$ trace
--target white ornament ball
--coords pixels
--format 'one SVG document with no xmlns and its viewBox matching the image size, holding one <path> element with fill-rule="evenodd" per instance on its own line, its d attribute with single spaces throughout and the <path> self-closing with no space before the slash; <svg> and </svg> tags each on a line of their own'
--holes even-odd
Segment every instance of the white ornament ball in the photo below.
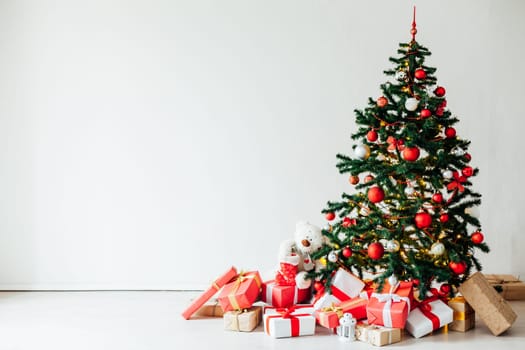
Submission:
<svg viewBox="0 0 525 350">
<path fill-rule="evenodd" d="M 466 153 L 465 152 L 463 149 L 459 148 L 458 148 L 453 151 L 454 155 L 458 156 L 462 156 Z"/>
<path fill-rule="evenodd" d="M 396 72 L 395 75 L 396 80 L 401 81 L 402 81 L 406 80 L 407 76 L 407 73 L 405 71 L 401 70 L 400 70 Z"/>
<path fill-rule="evenodd" d="M 370 149 L 368 145 L 365 145 L 364 144 L 356 146 L 354 152 L 355 156 L 361 159 L 366 160 L 370 155 Z"/>
<path fill-rule="evenodd" d="M 405 194 L 409 196 L 413 195 L 415 191 L 414 187 L 410 186 L 407 186 L 404 190 Z"/>
<path fill-rule="evenodd" d="M 408 98 L 405 102 L 405 108 L 409 111 L 414 111 L 417 109 L 419 102 L 416 98 Z"/>
<path fill-rule="evenodd" d="M 451 179 L 453 176 L 453 172 L 450 170 L 446 170 L 442 173 L 443 175 L 443 177 L 447 179 Z"/>
<path fill-rule="evenodd" d="M 445 247 L 442 243 L 438 242 L 436 242 L 431 246 L 430 253 L 433 255 L 438 255 L 436 256 L 442 255 L 445 251 Z"/>
<path fill-rule="evenodd" d="M 328 260 L 331 262 L 335 263 L 338 259 L 337 255 L 335 251 L 331 251 L 328 255 Z"/>
</svg>

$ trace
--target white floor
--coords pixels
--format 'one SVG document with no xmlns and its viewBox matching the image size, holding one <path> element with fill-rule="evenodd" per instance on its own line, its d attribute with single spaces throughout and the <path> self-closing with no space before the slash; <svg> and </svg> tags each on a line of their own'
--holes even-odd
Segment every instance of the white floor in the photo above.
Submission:
<svg viewBox="0 0 525 350">
<path fill-rule="evenodd" d="M 251 333 L 224 332 L 221 318 L 205 318 L 185 320 L 179 314 L 198 293 L 192 292 L 0 292 L 0 350 L 31 349 L 91 349 L 128 349 L 223 349 L 335 349 L 371 349 L 375 347 L 359 342 L 345 344 L 323 327 L 317 326 L 316 336 L 282 339 L 274 339 L 263 333 L 261 326 Z M 436 349 L 439 345 L 451 349 L 511 349 L 522 348 L 525 344 L 525 301 L 510 303 L 519 316 L 512 329 L 502 336 L 494 337 L 478 318 L 475 330 L 465 333 L 451 332 L 445 333 L 441 332 L 419 339 L 406 335 L 401 343 L 388 346 L 399 348 Z"/>
</svg>

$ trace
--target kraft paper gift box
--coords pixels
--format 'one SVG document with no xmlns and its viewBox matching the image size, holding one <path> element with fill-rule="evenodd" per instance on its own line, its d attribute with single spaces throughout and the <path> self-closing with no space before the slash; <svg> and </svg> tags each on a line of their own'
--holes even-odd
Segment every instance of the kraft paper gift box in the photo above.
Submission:
<svg viewBox="0 0 525 350">
<path fill-rule="evenodd" d="M 252 271 L 248 272 L 242 272 L 236 276 L 234 280 L 223 287 L 218 296 L 219 302 L 224 312 L 243 309 L 250 308 L 259 297 L 261 289 L 261 279 L 258 271 Z"/>
<path fill-rule="evenodd" d="M 265 312 L 263 316 L 264 332 L 275 338 L 295 337 L 300 336 L 313 335 L 315 332 L 316 321 L 312 314 L 314 311 L 312 305 L 306 306 L 295 306 L 287 309 L 285 308 L 281 308 L 265 307 Z"/>
<path fill-rule="evenodd" d="M 448 301 L 448 306 L 453 309 L 453 322 L 449 324 L 448 329 L 454 331 L 465 332 L 475 327 L 475 312 L 472 308 L 466 301 L 463 296 L 458 296 Z"/>
<path fill-rule="evenodd" d="M 311 288 L 299 289 L 298 290 L 297 286 L 284 286 L 276 285 L 274 280 L 263 282 L 262 287 L 262 292 L 261 299 L 266 303 L 276 307 L 290 307 L 297 304 L 303 303 L 309 299 L 311 295 Z"/>
<path fill-rule="evenodd" d="M 315 310 L 315 316 L 318 323 L 322 326 L 328 328 L 336 328 L 339 324 L 339 320 L 343 315 L 345 313 L 350 313 L 357 320 L 366 318 L 366 309 L 368 302 L 366 299 L 359 298 L 355 298 L 329 307 L 325 307 L 319 310 Z"/>
<path fill-rule="evenodd" d="M 458 290 L 475 311 L 478 316 L 495 336 L 499 335 L 509 329 L 515 321 L 517 317 L 516 313 L 512 309 L 510 305 L 489 283 L 485 277 L 479 271 L 472 275 L 462 284 L 458 288 Z"/>
<path fill-rule="evenodd" d="M 224 323 L 224 329 L 228 330 L 244 332 L 251 332 L 258 326 L 261 321 L 262 317 L 262 307 L 258 306 L 254 306 L 244 310 L 230 311 L 226 312 L 223 317 Z"/>
<path fill-rule="evenodd" d="M 196 316 L 211 317 L 223 317 L 224 313 L 217 299 L 213 298 L 200 307 L 195 313 L 194 315 Z"/>
<path fill-rule="evenodd" d="M 225 285 L 237 275 L 237 271 L 235 267 L 231 267 L 217 279 L 200 295 L 197 299 L 193 300 L 187 309 L 183 311 L 182 315 L 185 319 L 189 319 L 195 312 L 211 298 Z"/>
<path fill-rule="evenodd" d="M 354 298 L 358 296 L 365 286 L 364 282 L 350 272 L 340 267 L 336 272 L 332 279 L 331 284 L 331 294 L 340 302 Z"/>
<path fill-rule="evenodd" d="M 525 283 L 518 278 L 512 275 L 506 274 L 484 274 L 485 277 L 488 281 L 504 299 L 509 300 L 525 300 Z"/>
<path fill-rule="evenodd" d="M 396 343 L 401 341 L 402 329 L 398 328 L 389 328 L 381 326 L 373 325 L 368 325 L 368 324 L 359 322 L 356 326 L 356 339 L 363 342 L 376 346 L 382 346 L 391 344 Z"/>
<path fill-rule="evenodd" d="M 409 313 L 405 329 L 415 337 L 419 338 L 432 332 L 452 322 L 453 320 L 453 310 L 441 300 L 435 300 L 429 299 L 424 301 L 416 308 Z"/>
<path fill-rule="evenodd" d="M 411 282 L 401 282 L 395 286 L 391 286 L 385 283 L 383 290 L 388 292 L 386 293 L 372 293 L 367 308 L 367 318 L 369 324 L 383 326 L 390 328 L 404 328 L 409 313 L 413 302 L 413 291 Z"/>
</svg>

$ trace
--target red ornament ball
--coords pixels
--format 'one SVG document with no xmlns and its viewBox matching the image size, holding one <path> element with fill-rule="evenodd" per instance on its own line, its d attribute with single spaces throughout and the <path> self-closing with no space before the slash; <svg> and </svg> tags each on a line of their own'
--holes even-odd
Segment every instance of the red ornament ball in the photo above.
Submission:
<svg viewBox="0 0 525 350">
<path fill-rule="evenodd" d="M 436 193 L 432 196 L 432 200 L 436 203 L 441 203 L 443 200 L 443 196 L 440 192 Z"/>
<path fill-rule="evenodd" d="M 449 284 L 445 283 L 440 286 L 440 291 L 442 294 L 447 295 L 449 294 L 451 290 L 451 286 Z"/>
<path fill-rule="evenodd" d="M 331 221 L 335 219 L 335 213 L 331 212 L 328 213 L 327 212 L 325 216 L 326 220 Z"/>
<path fill-rule="evenodd" d="M 419 286 L 420 284 L 420 280 L 416 278 L 417 279 L 412 279 L 412 282 L 414 286 Z"/>
<path fill-rule="evenodd" d="M 411 162 L 415 161 L 419 158 L 420 152 L 419 148 L 417 147 L 408 147 L 403 150 L 403 157 L 406 161 L 410 161 Z"/>
<path fill-rule="evenodd" d="M 426 79 L 426 73 L 424 69 L 418 68 L 420 69 L 416 69 L 414 73 L 414 77 L 419 80 L 423 80 Z"/>
<path fill-rule="evenodd" d="M 481 244 L 484 240 L 484 236 L 481 232 L 477 231 L 471 235 L 471 241 L 475 244 Z"/>
<path fill-rule="evenodd" d="M 465 273 L 467 267 L 465 262 L 461 261 L 461 262 L 450 261 L 452 262 L 449 262 L 449 267 L 455 274 L 460 275 L 464 273 Z"/>
<path fill-rule="evenodd" d="M 420 113 L 420 117 L 423 118 L 427 118 L 431 116 L 432 114 L 431 110 L 427 109 L 422 109 Z"/>
<path fill-rule="evenodd" d="M 350 184 L 355 185 L 358 183 L 359 183 L 359 177 L 354 175 L 352 176 L 350 176 L 349 179 Z"/>
<path fill-rule="evenodd" d="M 378 98 L 376 102 L 378 107 L 382 108 L 385 107 L 388 103 L 388 101 L 386 97 L 382 96 Z"/>
<path fill-rule="evenodd" d="M 445 136 L 448 138 L 452 138 L 456 136 L 456 130 L 452 127 L 447 127 L 445 130 Z"/>
<path fill-rule="evenodd" d="M 364 182 L 367 183 L 373 180 L 374 178 L 375 177 L 371 175 L 367 175 L 366 177 L 365 175 Z"/>
<path fill-rule="evenodd" d="M 445 95 L 446 91 L 444 87 L 439 86 L 434 90 L 434 94 L 438 97 L 443 97 Z"/>
<path fill-rule="evenodd" d="M 316 291 L 319 291 L 324 289 L 324 285 L 323 283 L 319 281 L 315 281 L 313 286 Z"/>
<path fill-rule="evenodd" d="M 464 159 L 465 158 L 467 162 L 470 162 L 472 158 L 472 157 L 469 153 L 465 153 L 464 155 Z"/>
<path fill-rule="evenodd" d="M 367 133 L 367 137 L 368 141 L 373 142 L 377 140 L 378 138 L 378 134 L 375 130 L 371 130 Z"/>
<path fill-rule="evenodd" d="M 440 215 L 440 219 L 439 219 L 441 223 L 444 223 L 448 222 L 449 218 L 449 215 L 446 213 L 444 213 Z"/>
<path fill-rule="evenodd" d="M 432 222 L 432 218 L 431 215 L 425 212 L 420 212 L 415 215 L 415 222 L 416 226 L 420 229 L 422 229 L 426 228 L 430 226 Z"/>
<path fill-rule="evenodd" d="M 352 250 L 348 247 L 344 247 L 342 251 L 342 255 L 347 258 L 351 257 L 352 255 Z"/>
<path fill-rule="evenodd" d="M 469 166 L 466 167 L 462 169 L 462 173 L 465 177 L 469 177 L 473 175 L 473 168 Z"/>
<path fill-rule="evenodd" d="M 343 219 L 342 226 L 345 227 L 345 228 L 356 224 L 356 219 L 352 218 L 353 219 L 346 217 Z"/>
<path fill-rule="evenodd" d="M 380 259 L 383 256 L 384 252 L 384 248 L 382 244 L 377 242 L 373 242 L 375 243 L 371 243 L 368 247 L 368 255 L 371 259 L 376 260 Z"/>
<path fill-rule="evenodd" d="M 368 194 L 367 195 L 369 200 L 373 203 L 377 203 L 381 202 L 384 198 L 385 196 L 384 192 L 382 188 L 377 186 L 373 186 L 368 190 Z"/>
<path fill-rule="evenodd" d="M 436 110 L 436 115 L 439 116 L 443 116 L 444 112 L 444 108 L 440 107 L 439 106 Z"/>
</svg>

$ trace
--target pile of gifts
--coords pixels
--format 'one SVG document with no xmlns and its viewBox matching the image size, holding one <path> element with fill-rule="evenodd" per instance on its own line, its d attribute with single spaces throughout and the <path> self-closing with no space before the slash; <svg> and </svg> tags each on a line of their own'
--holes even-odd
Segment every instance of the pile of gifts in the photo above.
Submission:
<svg viewBox="0 0 525 350">
<path fill-rule="evenodd" d="M 404 330 L 416 338 L 427 335 L 445 326 L 450 330 L 464 332 L 475 326 L 475 311 L 481 320 L 485 322 L 494 335 L 499 335 L 511 327 L 517 316 L 510 306 L 488 282 L 480 272 L 475 274 L 459 287 L 460 296 L 450 299 L 435 291 L 424 298 L 419 298 L 415 295 L 412 282 L 389 280 L 380 291 L 372 281 L 363 281 L 344 268 L 337 269 L 329 292 L 312 297 L 310 288 L 299 289 L 294 282 L 294 269 L 288 265 L 283 266 L 274 280 L 262 282 L 259 271 L 239 272 L 233 267 L 212 283 L 210 287 L 183 312 L 183 317 L 189 319 L 195 314 L 223 317 L 225 329 L 250 332 L 263 322 L 264 333 L 276 338 L 315 335 L 316 326 L 326 327 L 345 340 L 357 340 L 379 346 L 400 342 Z M 215 302 L 208 301 L 218 293 Z"/>
</svg>

